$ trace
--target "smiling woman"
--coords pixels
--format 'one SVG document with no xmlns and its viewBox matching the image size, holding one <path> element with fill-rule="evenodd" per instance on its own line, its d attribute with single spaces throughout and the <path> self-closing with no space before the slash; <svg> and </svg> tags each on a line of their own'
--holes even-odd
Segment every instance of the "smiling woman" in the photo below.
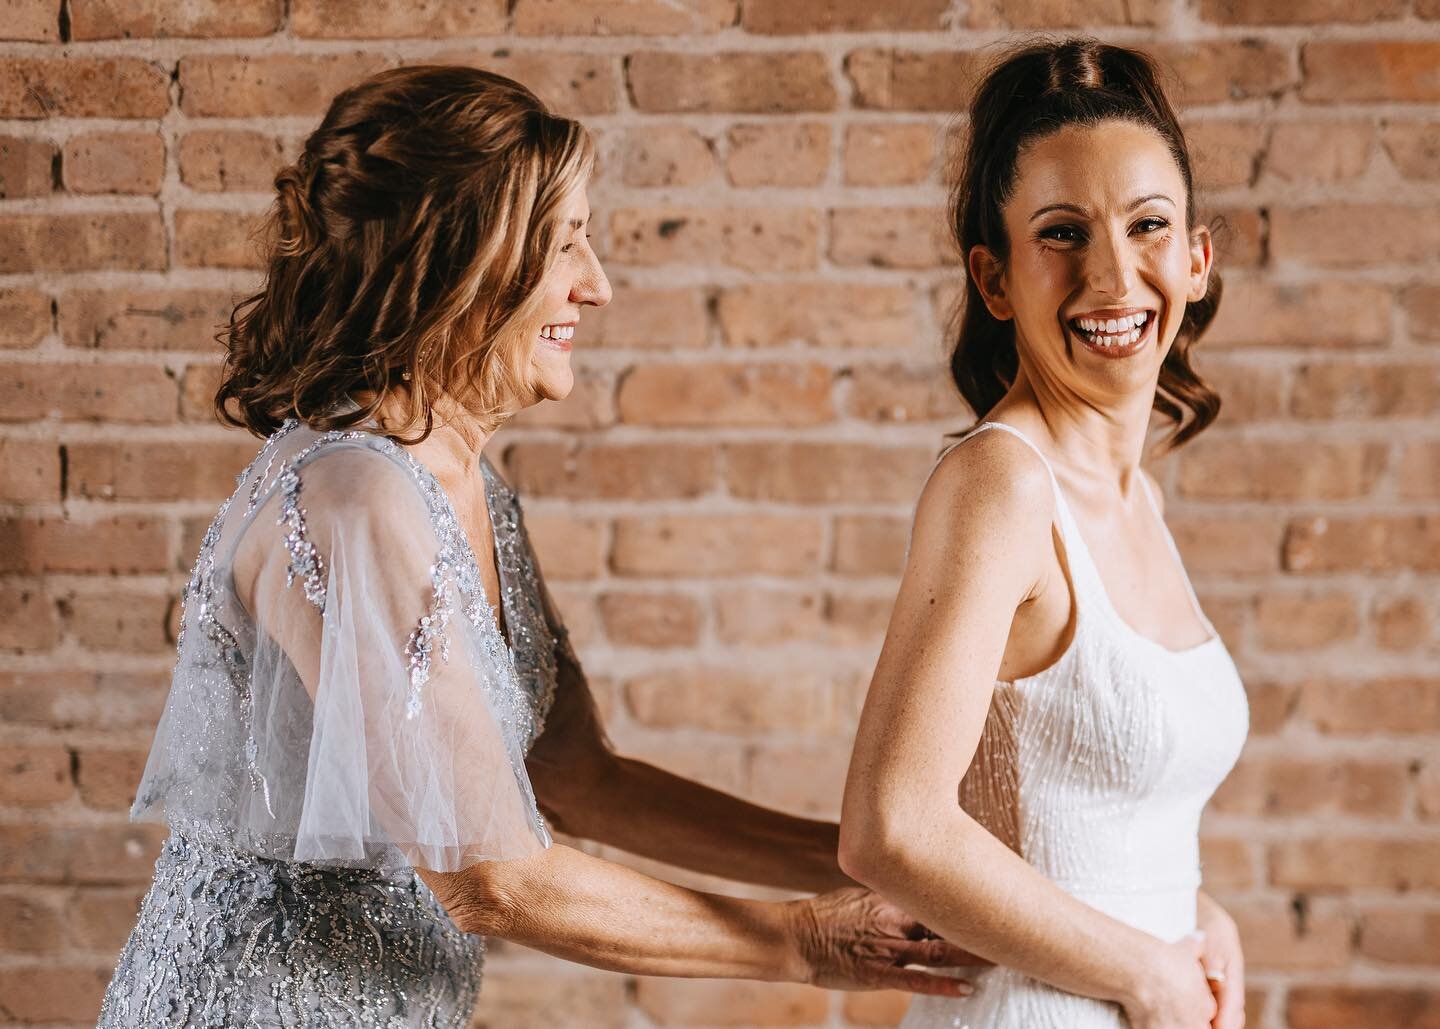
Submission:
<svg viewBox="0 0 1440 1029">
<path fill-rule="evenodd" d="M 965 999 L 920 998 L 909 1010 L 906 1026 L 984 1026 L 988 1029 L 1237 1029 L 1243 1022 L 1243 962 L 1233 921 L 1200 890 L 1198 827 L 1201 809 L 1239 755 L 1249 716 L 1236 668 L 1196 599 L 1161 517 L 1158 492 L 1140 466 L 1153 411 L 1172 421 L 1172 447 L 1202 431 L 1218 411 L 1218 398 L 1192 370 L 1188 355 L 1214 314 L 1219 299 L 1209 231 L 1194 218 L 1189 152 L 1151 61 L 1137 52 L 1085 39 L 1029 46 L 1000 62 L 982 83 L 972 106 L 970 143 L 954 192 L 954 227 L 970 272 L 952 367 L 958 387 L 983 421 L 943 456 L 920 497 L 901 590 L 863 712 L 846 790 L 840 843 L 842 868 L 998 966 L 978 973 L 976 993 Z"/>
</svg>

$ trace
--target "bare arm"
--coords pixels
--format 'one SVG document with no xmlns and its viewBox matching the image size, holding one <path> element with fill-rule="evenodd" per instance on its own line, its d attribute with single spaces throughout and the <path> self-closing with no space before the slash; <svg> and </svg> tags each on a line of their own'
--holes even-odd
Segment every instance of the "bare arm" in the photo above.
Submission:
<svg viewBox="0 0 1440 1029">
<path fill-rule="evenodd" d="M 807 892 L 821 892 L 852 884 L 837 865 L 838 825 L 792 816 L 750 803 L 642 762 L 616 754 L 605 736 L 582 670 L 562 647 L 559 686 L 546 729 L 526 761 L 539 804 L 551 823 L 563 832 L 680 867 L 733 880 Z"/>
<path fill-rule="evenodd" d="M 1136 1024 L 1189 1025 L 1209 997 L 1194 957 L 1114 919 L 1069 896 L 978 824 L 956 802 L 955 791 L 974 755 L 1016 613 L 1043 588 L 1049 574 L 1053 496 L 1045 470 L 1017 443 L 995 433 L 973 439 L 943 460 L 921 498 L 900 593 L 862 716 L 846 789 L 841 830 L 840 865 L 859 882 L 876 889 L 939 933 L 996 962 L 1066 990 L 1124 1004 Z M 1179 1020 L 1151 1021 L 1146 1012 L 1184 1010 Z"/>
</svg>

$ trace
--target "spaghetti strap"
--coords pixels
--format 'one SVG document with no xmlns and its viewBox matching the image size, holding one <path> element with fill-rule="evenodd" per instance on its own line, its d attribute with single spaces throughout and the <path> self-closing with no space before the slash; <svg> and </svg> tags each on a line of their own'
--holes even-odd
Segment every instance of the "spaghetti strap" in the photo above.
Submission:
<svg viewBox="0 0 1440 1029">
<path fill-rule="evenodd" d="M 990 421 L 983 421 L 965 433 L 941 454 L 942 458 L 951 450 L 987 429 L 998 429 L 1018 439 L 1037 455 L 1045 468 L 1050 479 L 1054 493 L 1057 507 L 1057 519 L 1062 521 L 1062 529 L 1068 528 L 1063 522 L 1068 520 L 1068 507 L 1052 464 L 1040 448 L 1022 431 L 1005 423 Z"/>
<path fill-rule="evenodd" d="M 1160 526 L 1169 550 L 1184 582 L 1193 610 L 1212 637 L 1217 635 L 1213 625 L 1205 614 L 1184 563 L 1183 558 L 1165 521 L 1148 475 L 1141 471 L 1140 476 L 1142 487 L 1150 507 Z"/>
</svg>

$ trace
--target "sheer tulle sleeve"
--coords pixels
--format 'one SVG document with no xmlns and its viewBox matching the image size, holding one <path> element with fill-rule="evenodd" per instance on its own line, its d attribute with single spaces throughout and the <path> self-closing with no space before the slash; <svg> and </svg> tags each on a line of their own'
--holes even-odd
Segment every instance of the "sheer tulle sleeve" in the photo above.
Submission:
<svg viewBox="0 0 1440 1029">
<path fill-rule="evenodd" d="M 524 857 L 548 846 L 549 836 L 537 810 L 514 725 L 515 685 L 503 639 L 471 622 L 493 617 L 463 552 L 438 538 L 420 483 L 402 462 L 371 447 L 339 445 L 279 468 L 274 485 L 247 516 L 220 568 L 230 568 L 234 603 L 248 615 L 254 641 L 238 640 L 249 659 L 240 692 L 236 787 L 200 804 L 202 820 L 217 821 L 242 845 L 270 857 L 364 867 L 404 864 L 450 872 L 476 862 Z"/>
</svg>

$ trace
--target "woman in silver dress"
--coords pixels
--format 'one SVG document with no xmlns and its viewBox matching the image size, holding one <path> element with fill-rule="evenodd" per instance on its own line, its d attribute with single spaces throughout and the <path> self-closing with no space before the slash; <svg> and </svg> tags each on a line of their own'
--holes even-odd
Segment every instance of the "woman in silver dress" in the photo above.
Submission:
<svg viewBox="0 0 1440 1029">
<path fill-rule="evenodd" d="M 279 173 L 265 286 L 235 310 L 217 404 L 227 420 L 268 438 L 205 535 L 186 591 L 175 678 L 132 813 L 172 828 L 103 1005 L 101 1026 L 466 1026 L 477 995 L 484 936 L 493 935 L 598 967 L 639 974 L 803 981 L 842 988 L 893 987 L 956 997 L 966 984 L 905 965 L 955 965 L 967 957 L 845 877 L 836 865 L 837 826 L 765 810 L 613 753 L 526 538 L 519 502 L 482 453 L 487 439 L 515 411 L 571 391 L 570 342 L 583 308 L 608 303 L 611 291 L 585 233 L 591 141 L 578 123 L 552 115 L 518 83 L 470 68 L 424 67 L 388 71 L 338 96 L 296 164 Z M 696 893 L 552 842 L 550 828 L 705 873 L 821 895 L 787 903 Z"/>
</svg>

